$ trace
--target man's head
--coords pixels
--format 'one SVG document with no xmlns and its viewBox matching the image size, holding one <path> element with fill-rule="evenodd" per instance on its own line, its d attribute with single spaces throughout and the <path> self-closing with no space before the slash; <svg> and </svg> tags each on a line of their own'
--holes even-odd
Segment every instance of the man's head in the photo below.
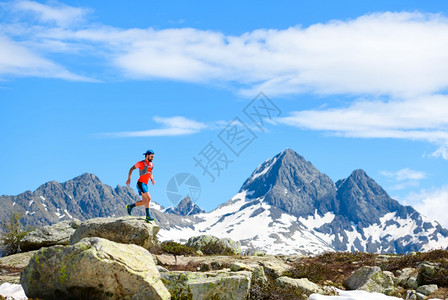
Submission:
<svg viewBox="0 0 448 300">
<path fill-rule="evenodd" d="M 154 157 L 154 151 L 150 149 L 149 149 L 144 153 L 142 154 L 145 155 L 145 159 L 149 161 L 152 161 Z"/>
</svg>

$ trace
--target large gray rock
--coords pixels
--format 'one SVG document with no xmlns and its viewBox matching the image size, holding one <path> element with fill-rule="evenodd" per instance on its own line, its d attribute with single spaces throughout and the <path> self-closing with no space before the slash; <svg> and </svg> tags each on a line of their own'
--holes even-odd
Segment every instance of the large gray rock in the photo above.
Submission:
<svg viewBox="0 0 448 300">
<path fill-rule="evenodd" d="M 433 284 L 435 279 L 440 278 L 440 274 L 445 274 L 446 270 L 442 267 L 435 263 L 426 262 L 422 262 L 424 263 L 419 264 L 419 269 L 417 279 L 419 287 L 421 285 Z"/>
<path fill-rule="evenodd" d="M 70 237 L 80 225 L 81 221 L 77 219 L 71 219 L 73 220 L 63 221 L 55 224 L 51 226 L 45 226 L 28 233 L 20 242 L 20 248 L 22 252 L 37 250 L 43 247 L 47 247 L 57 245 L 68 245 Z"/>
<path fill-rule="evenodd" d="M 424 295 L 428 296 L 433 293 L 437 291 L 438 290 L 438 286 L 435 284 L 429 284 L 431 285 L 426 285 L 420 286 L 418 287 L 417 292 L 418 292 Z"/>
<path fill-rule="evenodd" d="M 75 245 L 69 246 L 55 246 L 48 248 L 43 248 L 36 253 L 22 273 L 20 282 L 29 298 L 58 299 L 170 299 L 170 295 L 160 279 L 160 274 L 156 267 L 151 254 L 143 248 L 135 245 L 128 245 L 116 243 L 102 238 L 85 238 Z"/>
<path fill-rule="evenodd" d="M 18 284 L 20 281 L 20 274 L 27 265 L 28 265 L 31 258 L 36 251 L 32 251 L 28 252 L 15 254 L 0 258 L 0 285 L 6 282 L 13 284 Z"/>
<path fill-rule="evenodd" d="M 206 272 L 182 272 L 174 271 L 172 272 L 165 272 L 161 274 L 162 280 L 170 292 L 173 299 L 180 299 L 203 300 L 214 299 L 219 300 L 230 299 L 234 300 L 239 299 L 246 299 L 249 295 L 252 273 L 247 271 L 235 272 L 218 271 Z"/>
<path fill-rule="evenodd" d="M 189 238 L 186 244 L 187 246 L 192 247 L 198 250 L 203 250 L 205 246 L 209 243 L 218 243 L 218 245 L 222 248 L 227 248 L 231 249 L 234 254 L 238 254 L 241 253 L 241 246 L 240 242 L 233 241 L 232 239 L 228 238 L 223 238 L 221 239 L 214 236 L 208 235 L 200 235 L 202 236 L 197 236 Z"/>
<path fill-rule="evenodd" d="M 120 217 L 118 218 L 94 218 L 81 223 L 81 224 L 72 235 L 70 239 L 70 246 L 78 242 L 85 237 L 101 237 L 118 243 L 129 244 L 134 244 L 142 247 L 146 249 L 149 249 L 157 243 L 157 234 L 159 230 L 158 224 L 146 223 L 143 218 L 133 217 Z"/>
<path fill-rule="evenodd" d="M 380 293 L 389 294 L 394 291 L 394 282 L 390 272 L 382 272 L 379 267 L 371 267 L 365 266 L 353 272 L 349 278 L 343 283 L 348 289 L 353 290 L 364 290 L 368 292 L 376 292 Z"/>
<path fill-rule="evenodd" d="M 299 295 L 304 299 L 308 299 L 308 295 L 309 296 L 314 293 L 318 293 L 322 294 L 323 290 L 316 284 L 308 280 L 307 278 L 295 279 L 284 276 L 282 277 L 277 278 L 275 282 L 277 286 L 284 288 L 291 289 L 295 292 L 295 294 Z"/>
<path fill-rule="evenodd" d="M 273 259 L 259 262 L 261 263 L 259 264 L 263 267 L 266 274 L 267 275 L 275 279 L 276 278 L 283 276 L 286 272 L 290 270 L 291 267 L 283 261 L 278 259 Z"/>
<path fill-rule="evenodd" d="M 401 270 L 398 270 L 397 272 L 398 276 L 396 282 L 397 280 L 397 284 L 404 287 L 407 287 L 408 282 L 410 278 L 417 278 L 418 270 L 415 268 L 405 268 Z"/>
</svg>

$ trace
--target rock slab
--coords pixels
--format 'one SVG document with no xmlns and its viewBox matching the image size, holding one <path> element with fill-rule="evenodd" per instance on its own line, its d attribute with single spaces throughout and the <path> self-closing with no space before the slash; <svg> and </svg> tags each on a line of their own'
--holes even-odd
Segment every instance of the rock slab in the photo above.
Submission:
<svg viewBox="0 0 448 300">
<path fill-rule="evenodd" d="M 369 292 L 375 292 L 379 293 L 390 294 L 394 289 L 394 281 L 389 272 L 382 272 L 379 267 L 373 267 L 365 266 L 353 272 L 349 278 L 343 283 L 348 289 L 353 290 L 363 290 Z"/>
<path fill-rule="evenodd" d="M 173 300 L 174 299 L 210 300 L 208 299 L 221 300 L 226 300 L 247 299 L 249 295 L 252 273 L 247 271 L 235 272 L 227 272 L 223 271 L 211 272 L 183 272 L 173 271 L 171 272 L 166 272 L 161 274 L 162 280 L 170 292 Z"/>
<path fill-rule="evenodd" d="M 240 242 L 236 241 L 231 240 L 233 239 L 227 238 L 221 238 L 221 239 L 217 237 L 209 235 L 202 235 L 200 236 L 190 237 L 186 244 L 186 246 L 192 247 L 196 249 L 197 250 L 201 250 L 209 243 L 216 243 L 219 247 L 231 249 L 231 251 L 235 254 L 240 254 L 241 252 L 241 246 Z"/>
<path fill-rule="evenodd" d="M 134 244 L 142 247 L 146 249 L 149 249 L 157 243 L 157 234 L 159 230 L 159 226 L 155 224 L 145 222 L 143 218 L 133 217 L 121 217 L 117 218 L 94 218 L 81 223 L 80 225 L 72 235 L 69 244 L 72 245 L 78 242 L 85 237 L 98 237 L 119 243 L 128 244 Z"/>
<path fill-rule="evenodd" d="M 135 245 L 124 245 L 100 238 L 86 238 L 71 246 L 56 246 L 40 249 L 32 258 L 29 264 L 21 274 L 20 282 L 26 294 L 30 298 L 57 299 L 170 299 L 170 294 L 160 279 L 160 274 L 156 267 L 151 254 L 143 248 Z"/>
<path fill-rule="evenodd" d="M 68 245 L 70 237 L 75 231 L 81 223 L 81 221 L 77 219 L 72 219 L 74 220 L 63 221 L 50 226 L 45 226 L 30 232 L 24 236 L 24 237 L 20 242 L 20 250 L 23 252 L 37 250 L 43 247 L 47 247 L 57 245 Z"/>
</svg>

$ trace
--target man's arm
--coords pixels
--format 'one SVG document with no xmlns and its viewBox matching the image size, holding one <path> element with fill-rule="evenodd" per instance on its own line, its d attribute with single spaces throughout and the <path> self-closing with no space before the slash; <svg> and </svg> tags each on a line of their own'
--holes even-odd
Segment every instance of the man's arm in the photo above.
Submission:
<svg viewBox="0 0 448 300">
<path fill-rule="evenodd" d="M 129 187 L 131 179 L 131 175 L 134 169 L 135 170 L 136 168 L 134 164 L 130 169 L 129 172 L 128 177 L 128 181 L 127 179 L 126 183 Z"/>
<path fill-rule="evenodd" d="M 153 174 L 151 172 L 149 177 L 153 185 L 155 184 L 155 182 L 153 178 Z"/>
</svg>

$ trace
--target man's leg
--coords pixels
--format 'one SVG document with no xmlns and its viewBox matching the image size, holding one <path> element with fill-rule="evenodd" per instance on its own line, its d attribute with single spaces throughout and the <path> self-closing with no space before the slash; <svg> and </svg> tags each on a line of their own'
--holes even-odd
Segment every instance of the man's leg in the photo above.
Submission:
<svg viewBox="0 0 448 300">
<path fill-rule="evenodd" d="M 142 202 L 144 203 L 140 205 L 145 205 L 145 208 L 149 208 L 150 203 L 151 199 L 151 197 L 149 193 L 150 192 L 147 192 L 142 194 L 142 198 L 141 202 Z"/>
<path fill-rule="evenodd" d="M 138 194 L 142 196 L 142 200 L 135 202 L 134 204 L 126 205 L 126 208 L 129 215 L 131 215 L 132 209 L 137 206 L 145 205 L 145 201 L 143 195 L 148 192 L 147 187 L 147 185 L 143 185 L 143 183 L 139 182 L 137 182 L 137 188 Z"/>
<path fill-rule="evenodd" d="M 146 219 L 145 219 L 147 222 L 152 221 L 155 219 L 150 215 L 149 208 L 150 203 L 151 199 L 149 192 L 147 192 L 142 194 L 142 201 L 144 202 L 146 215 Z"/>
</svg>

